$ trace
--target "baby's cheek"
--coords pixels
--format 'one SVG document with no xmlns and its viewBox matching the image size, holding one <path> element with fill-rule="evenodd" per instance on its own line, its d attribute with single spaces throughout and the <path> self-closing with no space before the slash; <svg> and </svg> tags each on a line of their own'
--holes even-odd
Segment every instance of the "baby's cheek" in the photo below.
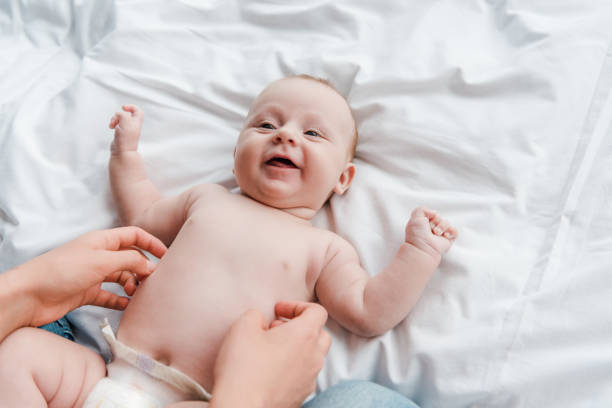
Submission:
<svg viewBox="0 0 612 408">
<path fill-rule="evenodd" d="M 248 179 L 249 175 L 255 171 L 256 161 L 254 155 L 247 152 L 249 151 L 237 150 L 234 162 L 234 172 L 235 176 L 239 183 L 244 182 Z"/>
</svg>

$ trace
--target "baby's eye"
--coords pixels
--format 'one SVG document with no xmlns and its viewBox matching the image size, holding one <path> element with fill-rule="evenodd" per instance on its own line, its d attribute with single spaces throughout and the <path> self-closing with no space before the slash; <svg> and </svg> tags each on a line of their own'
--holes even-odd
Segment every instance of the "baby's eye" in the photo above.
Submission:
<svg viewBox="0 0 612 408">
<path fill-rule="evenodd" d="M 269 123 L 265 122 L 259 125 L 260 128 L 270 129 L 272 130 L 276 128 L 271 124 Z"/>
<path fill-rule="evenodd" d="M 309 130 L 305 132 L 305 134 L 310 136 L 317 137 L 321 137 L 321 135 L 317 132 L 313 130 Z"/>
</svg>

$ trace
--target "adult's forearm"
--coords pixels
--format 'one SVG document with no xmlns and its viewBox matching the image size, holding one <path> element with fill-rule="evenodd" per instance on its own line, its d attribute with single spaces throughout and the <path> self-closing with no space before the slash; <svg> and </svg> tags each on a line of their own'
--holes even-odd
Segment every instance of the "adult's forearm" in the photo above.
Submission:
<svg viewBox="0 0 612 408">
<path fill-rule="evenodd" d="M 31 308 L 33 307 L 30 296 L 27 289 L 23 284 L 22 273 L 26 273 L 27 263 L 19 267 L 15 268 L 0 274 L 0 342 L 12 332 L 17 329 L 28 325 L 32 312 Z"/>
</svg>

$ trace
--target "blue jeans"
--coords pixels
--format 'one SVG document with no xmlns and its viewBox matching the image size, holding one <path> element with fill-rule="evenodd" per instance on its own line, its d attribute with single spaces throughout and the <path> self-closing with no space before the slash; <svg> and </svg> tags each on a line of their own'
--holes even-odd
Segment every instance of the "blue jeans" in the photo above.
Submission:
<svg viewBox="0 0 612 408">
<path fill-rule="evenodd" d="M 75 341 L 74 336 L 69 322 L 66 317 L 62 317 L 62 318 L 56 321 L 40 327 L 40 328 L 51 332 L 59 335 L 72 341 Z"/>
<path fill-rule="evenodd" d="M 402 395 L 389 389 L 374 383 L 366 381 L 346 381 L 333 386 L 327 389 L 305 404 L 302 408 L 342 408 L 346 407 L 355 408 L 419 408 L 417 405 Z"/>
</svg>

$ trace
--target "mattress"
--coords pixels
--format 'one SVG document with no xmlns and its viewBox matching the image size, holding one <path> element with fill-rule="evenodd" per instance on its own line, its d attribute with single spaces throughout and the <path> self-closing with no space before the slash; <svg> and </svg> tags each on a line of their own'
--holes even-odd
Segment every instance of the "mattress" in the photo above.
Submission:
<svg viewBox="0 0 612 408">
<path fill-rule="evenodd" d="M 494 0 L 383 1 L 347 0 L 279 1 L 9 0 L 0 4 L 0 272 L 87 232 L 119 225 L 106 172 L 112 133 L 106 125 L 121 104 L 136 103 L 146 112 L 140 147 L 150 178 L 164 194 L 176 194 L 201 182 L 216 182 L 233 189 L 232 151 L 250 102 L 267 83 L 287 75 L 304 73 L 329 79 L 348 100 L 354 111 L 360 135 L 355 161 L 357 175 L 347 195 L 335 197 L 314 219 L 315 225 L 337 231 L 357 248 L 363 265 L 373 276 L 386 266 L 403 240 L 404 227 L 414 207 L 422 204 L 441 212 L 461 233 L 410 315 L 392 331 L 371 340 L 352 335 L 332 320 L 327 324 L 334 342 L 317 383 L 320 391 L 344 379 L 370 379 L 400 392 L 424 407 L 600 407 L 612 404 L 612 269 L 612 3 L 608 0 L 560 0 L 554 1 Z M 69 315 L 80 342 L 109 355 L 97 328 L 101 316 L 109 316 L 116 326 L 120 313 L 86 306 Z"/>
</svg>

